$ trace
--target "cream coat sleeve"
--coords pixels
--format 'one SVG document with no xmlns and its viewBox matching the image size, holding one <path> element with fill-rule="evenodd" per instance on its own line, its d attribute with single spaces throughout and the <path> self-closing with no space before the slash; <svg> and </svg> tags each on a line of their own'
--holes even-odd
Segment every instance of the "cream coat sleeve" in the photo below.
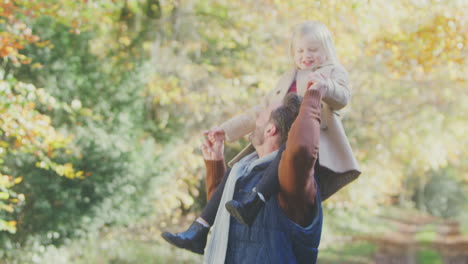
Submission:
<svg viewBox="0 0 468 264">
<path fill-rule="evenodd" d="M 334 110 L 339 110 L 345 107 L 349 102 L 351 98 L 351 88 L 349 84 L 348 74 L 346 70 L 341 66 L 336 66 L 331 70 L 330 75 L 328 82 L 328 90 L 324 95 L 322 100 L 330 106 Z"/>
<path fill-rule="evenodd" d="M 255 124 L 257 115 L 262 109 L 262 104 L 256 106 L 251 108 L 244 113 L 236 116 L 226 121 L 219 126 L 225 131 L 226 141 L 230 142 L 235 141 L 251 132 L 255 129 Z"/>
<path fill-rule="evenodd" d="M 219 127 L 224 130 L 227 142 L 231 142 L 235 141 L 248 134 L 254 131 L 257 117 L 260 112 L 268 105 L 271 100 L 271 96 L 275 90 L 272 90 L 267 94 L 260 100 L 257 105 L 249 109 L 245 112 L 230 119 L 222 123 Z"/>
</svg>

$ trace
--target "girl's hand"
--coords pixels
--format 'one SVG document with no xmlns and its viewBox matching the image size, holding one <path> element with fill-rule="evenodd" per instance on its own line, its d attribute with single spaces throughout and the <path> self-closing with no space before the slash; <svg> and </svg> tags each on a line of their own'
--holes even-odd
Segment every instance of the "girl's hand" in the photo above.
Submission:
<svg viewBox="0 0 468 264">
<path fill-rule="evenodd" d="M 202 153 L 205 160 L 224 160 L 224 140 L 218 140 L 212 141 L 207 138 L 202 144 L 201 147 Z"/>
<path fill-rule="evenodd" d="M 217 141 L 224 141 L 225 139 L 225 131 L 219 127 L 215 127 L 217 126 L 214 127 L 207 131 L 204 131 L 204 135 L 208 138 L 209 141 L 213 143 Z"/>
<path fill-rule="evenodd" d="M 315 89 L 320 90 L 323 95 L 328 88 L 328 82 L 327 78 L 324 74 L 315 72 L 311 72 L 307 77 L 307 90 Z"/>
</svg>

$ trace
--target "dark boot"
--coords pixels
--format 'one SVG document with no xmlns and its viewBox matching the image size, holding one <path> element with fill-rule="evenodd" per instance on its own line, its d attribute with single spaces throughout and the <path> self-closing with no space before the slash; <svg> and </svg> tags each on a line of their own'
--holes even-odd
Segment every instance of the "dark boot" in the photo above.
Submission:
<svg viewBox="0 0 468 264">
<path fill-rule="evenodd" d="M 162 237 L 168 242 L 177 247 L 189 250 L 195 253 L 203 255 L 207 240 L 207 236 L 209 231 L 209 229 L 196 221 L 184 232 L 174 234 L 167 232 L 162 233 Z"/>
<path fill-rule="evenodd" d="M 227 210 L 235 219 L 241 223 L 250 227 L 253 223 L 256 217 L 260 210 L 265 204 L 260 198 L 256 191 L 252 191 L 250 195 L 242 202 L 239 202 L 235 200 L 231 200 L 225 204 Z"/>
</svg>

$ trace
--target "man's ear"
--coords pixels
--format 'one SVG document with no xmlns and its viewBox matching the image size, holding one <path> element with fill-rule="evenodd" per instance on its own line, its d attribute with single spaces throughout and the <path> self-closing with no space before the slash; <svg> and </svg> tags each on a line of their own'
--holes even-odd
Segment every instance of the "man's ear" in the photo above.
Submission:
<svg viewBox="0 0 468 264">
<path fill-rule="evenodd" d="M 273 136 L 277 135 L 278 131 L 277 127 L 276 126 L 276 125 L 271 122 L 270 121 L 267 125 L 266 129 L 265 130 L 265 136 Z"/>
</svg>

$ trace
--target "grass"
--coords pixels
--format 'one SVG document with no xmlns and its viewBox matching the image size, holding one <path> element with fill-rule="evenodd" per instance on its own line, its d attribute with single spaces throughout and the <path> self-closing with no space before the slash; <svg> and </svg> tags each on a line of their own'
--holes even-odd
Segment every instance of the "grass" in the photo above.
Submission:
<svg viewBox="0 0 468 264">
<path fill-rule="evenodd" d="M 319 256 L 318 263 L 324 263 L 328 264 L 337 263 L 372 263 L 373 258 L 377 249 L 376 245 L 369 242 L 361 241 L 357 242 L 350 242 L 342 245 L 330 246 L 326 248 L 319 251 Z"/>
<path fill-rule="evenodd" d="M 144 239 L 131 230 L 119 229 L 118 230 L 110 229 L 109 232 L 99 234 L 85 239 L 72 241 L 69 243 L 60 247 L 49 246 L 45 247 L 33 247 L 26 249 L 19 250 L 14 254 L 16 258 L 3 261 L 4 260 L 0 260 L 0 264 L 40 263 L 69 264 L 154 264 L 179 263 L 183 264 L 202 263 L 202 256 L 183 250 L 171 246 L 160 238 L 159 232 L 152 233 Z"/>
<path fill-rule="evenodd" d="M 0 264 L 6 263 L 10 264 L 29 263 L 84 264 L 93 263 L 97 264 L 166 263 L 202 263 L 202 256 L 183 250 L 171 246 L 160 237 L 160 231 L 155 218 L 136 224 L 132 227 L 111 227 L 86 239 L 72 241 L 65 245 L 57 248 L 52 246 L 36 246 L 17 251 L 14 255 L 19 257 L 15 260 L 7 261 L 0 260 Z M 375 263 L 375 256 L 379 247 L 371 241 L 352 239 L 366 233 L 376 235 L 389 232 L 396 232 L 397 228 L 384 218 L 369 215 L 351 214 L 341 212 L 337 215 L 329 214 L 324 225 L 318 263 L 325 264 L 366 264 Z M 418 250 L 415 257 L 418 263 L 431 264 L 443 264 L 442 258 L 437 252 L 427 247 Z M 415 235 L 416 240 L 421 244 L 430 244 L 437 236 L 436 230 L 437 224 L 428 224 L 418 231 Z M 175 224 L 167 230 L 178 231 L 174 228 L 188 226 L 192 216 Z M 468 232 L 467 225 L 461 222 L 462 233 Z M 348 219 L 345 223 L 338 219 Z"/>
<path fill-rule="evenodd" d="M 202 259 L 201 256 L 179 249 L 172 247 L 164 243 L 158 242 L 147 242 L 130 240 L 119 241 L 118 246 L 105 249 L 89 246 L 85 249 L 86 254 L 80 255 L 76 255 L 70 263 L 79 264 L 86 264 L 90 263 L 103 264 L 126 264 L 139 263 L 143 264 L 164 263 L 201 263 Z M 97 243 L 102 245 L 103 240 L 99 243 Z"/>
<path fill-rule="evenodd" d="M 426 225 L 423 229 L 419 230 L 419 232 L 415 234 L 415 240 L 421 243 L 426 244 L 433 242 L 436 238 L 437 237 L 436 226 L 433 224 L 429 224 L 431 225 Z"/>
<path fill-rule="evenodd" d="M 442 264 L 444 263 L 442 258 L 437 252 L 430 250 L 421 250 L 419 252 L 418 250 L 416 257 L 417 259 L 417 263 L 426 264 Z"/>
</svg>

